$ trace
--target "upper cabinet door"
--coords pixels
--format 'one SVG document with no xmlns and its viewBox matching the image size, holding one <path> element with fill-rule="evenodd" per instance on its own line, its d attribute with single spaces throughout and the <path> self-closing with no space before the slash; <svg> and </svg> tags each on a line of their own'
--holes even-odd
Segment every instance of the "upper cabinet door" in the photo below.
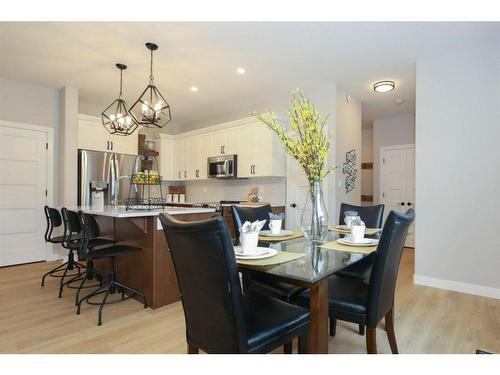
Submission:
<svg viewBox="0 0 500 375">
<path fill-rule="evenodd" d="M 159 138 L 156 138 L 156 149 L 159 153 L 160 169 L 160 174 L 164 180 L 171 181 L 176 179 L 174 175 L 174 140 L 168 137 L 160 135 Z"/>
<path fill-rule="evenodd" d="M 199 179 L 206 179 L 207 177 L 207 159 L 211 156 L 210 153 L 210 134 L 203 134 L 199 136 L 200 140 L 200 152 L 199 156 L 200 160 L 199 167 L 200 168 L 199 173 Z"/>
<path fill-rule="evenodd" d="M 229 128 L 224 130 L 225 135 L 224 138 L 223 150 L 225 155 L 238 154 L 239 152 L 239 146 L 241 130 L 241 127 L 237 127 L 233 128 Z"/>
<path fill-rule="evenodd" d="M 187 179 L 198 179 L 200 167 L 201 152 L 200 145 L 200 136 L 193 136 L 189 137 L 187 141 L 188 145 L 187 150 L 188 148 L 188 162 L 187 175 Z"/>
<path fill-rule="evenodd" d="M 114 152 L 119 153 L 134 155 L 138 155 L 138 132 L 137 130 L 130 135 L 126 136 L 110 135 L 111 149 L 109 150 Z"/>
<path fill-rule="evenodd" d="M 99 151 L 110 151 L 111 144 L 110 143 L 110 134 L 102 125 L 99 118 L 95 118 L 88 116 L 80 116 L 78 126 L 78 148 L 81 149 Z"/>
<path fill-rule="evenodd" d="M 175 162 L 174 177 L 177 180 L 186 180 L 188 177 L 187 173 L 188 165 L 188 156 L 189 152 L 188 143 L 188 138 L 184 137 L 176 140 L 174 148 L 175 152 L 174 158 Z"/>
<path fill-rule="evenodd" d="M 217 131 L 215 132 L 211 132 L 210 134 L 210 138 L 209 157 L 213 157 L 223 155 L 224 153 L 224 147 L 223 147 L 226 141 L 226 133 L 223 131 Z"/>
</svg>

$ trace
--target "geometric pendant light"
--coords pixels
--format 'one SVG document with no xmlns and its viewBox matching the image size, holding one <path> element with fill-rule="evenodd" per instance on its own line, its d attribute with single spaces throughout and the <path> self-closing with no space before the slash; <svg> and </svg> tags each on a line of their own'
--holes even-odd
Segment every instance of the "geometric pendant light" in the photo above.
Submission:
<svg viewBox="0 0 500 375">
<path fill-rule="evenodd" d="M 117 62 L 116 66 L 120 71 L 120 89 L 118 98 L 102 112 L 101 117 L 103 125 L 108 131 L 111 134 L 126 136 L 130 135 L 137 129 L 138 125 L 136 120 L 131 112 L 129 111 L 125 102 L 122 98 L 122 78 L 123 70 L 127 69 L 126 65 Z"/>
<path fill-rule="evenodd" d="M 171 115 L 170 106 L 154 84 L 153 67 L 153 52 L 158 49 L 158 45 L 148 42 L 145 46 L 151 51 L 150 74 L 150 80 L 148 85 L 139 98 L 129 110 L 134 113 L 135 119 L 139 125 L 150 128 L 154 127 L 161 128 L 165 126 L 171 119 Z"/>
</svg>

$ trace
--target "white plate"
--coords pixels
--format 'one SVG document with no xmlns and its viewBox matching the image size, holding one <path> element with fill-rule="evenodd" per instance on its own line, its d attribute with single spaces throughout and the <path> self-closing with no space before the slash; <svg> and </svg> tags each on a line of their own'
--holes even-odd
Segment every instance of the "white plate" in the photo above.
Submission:
<svg viewBox="0 0 500 375">
<path fill-rule="evenodd" d="M 257 259 L 263 259 L 271 257 L 277 254 L 277 250 L 271 248 L 261 247 L 257 247 L 257 252 L 253 254 L 244 254 L 246 255 L 241 254 L 241 246 L 236 246 L 234 247 L 236 258 L 239 259 L 246 259 L 250 260 Z"/>
<path fill-rule="evenodd" d="M 368 238 L 364 238 L 359 242 L 353 242 L 350 236 L 348 236 L 344 238 L 339 238 L 338 241 L 340 243 L 351 246 L 371 246 L 378 245 L 379 240 L 377 239 Z"/>
<path fill-rule="evenodd" d="M 293 234 L 293 231 L 287 230 L 280 230 L 282 231 L 278 234 L 274 234 L 270 231 L 272 230 L 263 230 L 259 232 L 261 233 L 260 234 L 264 236 L 271 237 L 287 236 Z"/>
</svg>

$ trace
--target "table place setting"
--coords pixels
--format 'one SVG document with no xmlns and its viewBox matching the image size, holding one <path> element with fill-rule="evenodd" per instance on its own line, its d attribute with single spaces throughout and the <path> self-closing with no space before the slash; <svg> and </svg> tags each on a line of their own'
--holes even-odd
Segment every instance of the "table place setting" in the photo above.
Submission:
<svg viewBox="0 0 500 375">
<path fill-rule="evenodd" d="M 303 233 L 300 231 L 293 231 L 282 229 L 282 223 L 284 219 L 284 213 L 277 214 L 269 213 L 270 221 L 269 226 L 270 230 L 262 230 L 259 236 L 259 240 L 267 242 L 275 242 L 293 239 L 298 238 L 303 236 Z"/>
<path fill-rule="evenodd" d="M 278 264 L 290 261 L 304 256 L 303 254 L 299 254 L 279 251 L 271 247 L 258 247 L 259 236 L 261 229 L 265 224 L 267 220 L 257 220 L 251 223 L 247 221 L 240 227 L 240 246 L 234 246 L 235 255 L 238 264 L 262 266 Z"/>
<path fill-rule="evenodd" d="M 364 223 L 357 214 L 358 213 L 348 211 L 346 214 L 346 225 L 349 229 L 345 237 L 321 245 L 322 248 L 333 250 L 347 251 L 352 252 L 368 254 L 374 251 L 376 251 L 379 240 L 372 238 L 365 238 L 365 235 L 368 234 Z"/>
<path fill-rule="evenodd" d="M 345 212 L 344 220 L 345 224 L 341 224 L 334 226 L 329 227 L 329 230 L 335 232 L 342 234 L 351 234 L 351 225 L 354 220 L 360 219 L 358 212 L 349 210 Z M 373 235 L 382 231 L 382 228 L 365 228 L 364 235 Z"/>
</svg>

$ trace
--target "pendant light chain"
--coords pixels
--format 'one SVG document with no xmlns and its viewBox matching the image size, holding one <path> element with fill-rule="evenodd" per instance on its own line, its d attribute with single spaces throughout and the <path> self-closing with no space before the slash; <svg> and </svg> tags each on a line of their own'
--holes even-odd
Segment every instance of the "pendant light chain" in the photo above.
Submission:
<svg viewBox="0 0 500 375">
<path fill-rule="evenodd" d="M 153 50 L 151 50 L 151 54 L 150 67 L 150 83 L 152 84 L 154 80 L 153 71 Z"/>
<path fill-rule="evenodd" d="M 123 70 L 121 68 L 120 71 L 120 86 L 119 97 L 121 100 L 123 88 L 123 83 L 121 82 L 123 82 L 122 78 L 123 74 Z"/>
</svg>

